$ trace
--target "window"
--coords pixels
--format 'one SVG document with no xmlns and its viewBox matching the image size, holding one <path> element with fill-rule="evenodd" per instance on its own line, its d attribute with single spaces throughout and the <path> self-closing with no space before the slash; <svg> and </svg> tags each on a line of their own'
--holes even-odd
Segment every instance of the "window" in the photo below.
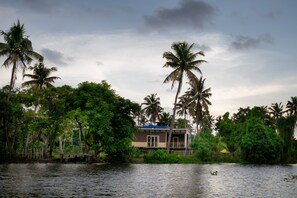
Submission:
<svg viewBox="0 0 297 198">
<path fill-rule="evenodd" d="M 157 147 L 158 146 L 159 136 L 153 135 L 155 136 L 151 135 L 148 135 L 147 138 L 148 147 Z"/>
</svg>

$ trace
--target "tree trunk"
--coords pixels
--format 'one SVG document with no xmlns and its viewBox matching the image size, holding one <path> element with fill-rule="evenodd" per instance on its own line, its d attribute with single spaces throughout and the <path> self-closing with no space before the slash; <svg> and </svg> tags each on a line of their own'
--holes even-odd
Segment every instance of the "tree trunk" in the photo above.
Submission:
<svg viewBox="0 0 297 198">
<path fill-rule="evenodd" d="M 4 127 L 4 131 L 5 145 L 6 145 L 4 151 L 5 149 L 6 156 L 5 154 L 6 158 L 9 158 L 9 118 L 6 114 L 5 116 L 4 119 L 4 125 L 3 129 Z"/>
<path fill-rule="evenodd" d="M 63 154 L 64 154 L 63 143 L 63 141 L 61 137 L 59 137 L 59 143 L 60 151 L 60 155 Z"/>
<path fill-rule="evenodd" d="M 28 151 L 29 137 L 29 132 L 27 132 L 26 141 L 24 150 L 24 154 L 25 158 L 28 158 Z"/>
<path fill-rule="evenodd" d="M 31 151 L 31 156 L 32 154 L 31 159 L 34 159 L 34 148 L 35 142 L 33 137 L 33 139 Z"/>
<path fill-rule="evenodd" d="M 53 147 L 54 140 L 50 137 L 48 143 L 48 156 L 46 157 L 51 158 L 52 157 Z"/>
<path fill-rule="evenodd" d="M 13 65 L 11 77 L 10 83 L 9 90 L 7 98 L 8 101 L 10 101 L 12 89 L 14 88 L 15 77 L 16 69 L 16 62 L 14 62 Z"/>
<path fill-rule="evenodd" d="M 173 112 L 172 118 L 170 126 L 169 134 L 167 142 L 167 153 L 171 152 L 170 151 L 171 138 L 175 122 L 176 108 L 177 101 L 179 93 L 181 89 L 182 81 L 182 79 L 180 79 L 177 92 L 175 98 Z"/>
<path fill-rule="evenodd" d="M 197 120 L 196 125 L 196 135 L 198 135 L 199 131 L 199 124 Z"/>
<path fill-rule="evenodd" d="M 79 131 L 79 143 L 81 152 L 83 152 L 82 144 L 83 134 L 82 124 L 75 115 L 75 119 L 78 125 Z"/>
</svg>

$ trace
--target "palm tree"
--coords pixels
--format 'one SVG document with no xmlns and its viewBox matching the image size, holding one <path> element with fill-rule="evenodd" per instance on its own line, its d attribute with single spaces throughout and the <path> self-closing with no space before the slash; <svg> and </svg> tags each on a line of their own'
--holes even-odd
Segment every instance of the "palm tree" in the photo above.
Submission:
<svg viewBox="0 0 297 198">
<path fill-rule="evenodd" d="M 182 87 L 184 74 L 185 74 L 187 78 L 191 81 L 196 81 L 198 77 L 192 72 L 195 71 L 201 74 L 201 71 L 198 66 L 202 63 L 207 61 L 203 60 L 195 60 L 199 55 L 204 56 L 204 53 L 202 51 L 195 53 L 192 52 L 192 50 L 194 43 L 190 45 L 186 42 L 177 42 L 172 44 L 171 48 L 174 52 L 167 51 L 163 53 L 163 58 L 165 58 L 166 62 L 163 67 L 169 67 L 173 69 L 173 70 L 165 79 L 163 83 L 166 83 L 172 81 L 171 89 L 173 89 L 175 81 L 178 81 L 178 86 L 174 102 L 173 112 L 167 144 L 167 152 L 169 152 L 172 132 L 175 122 L 176 108 L 178 97 Z"/>
<path fill-rule="evenodd" d="M 190 98 L 186 95 L 182 95 L 184 96 L 179 97 L 179 100 L 176 106 L 176 112 L 177 110 L 176 114 L 179 116 L 184 116 L 184 120 L 187 120 L 187 114 L 188 116 L 190 111 L 189 107 L 188 102 L 189 104 Z M 188 127 L 186 125 L 185 124 L 184 128 Z M 184 123 L 186 124 L 186 122 Z"/>
<path fill-rule="evenodd" d="M 166 112 L 162 112 L 159 116 L 159 120 L 158 125 L 161 126 L 169 126 L 170 124 L 171 117 L 170 113 Z"/>
<path fill-rule="evenodd" d="M 148 121 L 144 113 L 143 108 L 142 110 L 140 105 L 138 105 L 137 111 L 134 113 L 133 118 L 136 119 L 138 127 L 139 126 L 143 125 L 141 126 L 143 126 L 147 124 L 148 122 Z"/>
<path fill-rule="evenodd" d="M 158 95 L 156 94 L 151 94 L 147 96 L 144 99 L 145 102 L 141 104 L 147 106 L 143 109 L 144 113 L 148 116 L 150 122 L 152 123 L 156 123 L 158 119 L 160 113 L 161 113 L 163 109 L 160 105 L 160 98 L 156 96 Z"/>
<path fill-rule="evenodd" d="M 12 71 L 9 89 L 8 96 L 8 100 L 10 99 L 11 91 L 14 87 L 17 72 L 19 66 L 23 71 L 24 72 L 26 70 L 27 66 L 26 64 L 28 64 L 35 58 L 42 62 L 43 58 L 40 54 L 39 54 L 33 50 L 31 41 L 29 40 L 27 36 L 25 36 L 25 32 L 24 25 L 19 23 L 21 22 L 18 19 L 17 23 L 12 26 L 7 32 L 1 31 L 1 35 L 3 35 L 5 43 L 0 43 L 0 58 L 1 56 L 5 56 L 7 57 L 2 65 L 7 68 L 11 65 L 12 65 Z"/>
<path fill-rule="evenodd" d="M 283 112 L 284 114 L 283 107 L 282 103 L 272 103 L 271 107 L 268 108 L 269 111 L 273 118 L 277 119 L 281 117 L 282 117 Z"/>
<path fill-rule="evenodd" d="M 204 116 L 200 124 L 201 124 L 202 131 L 203 130 L 211 130 L 214 126 L 215 120 L 214 116 L 208 114 Z"/>
<path fill-rule="evenodd" d="M 143 114 L 141 114 L 138 119 L 138 125 L 144 126 L 149 123 L 148 122 L 148 121 L 145 115 Z"/>
<path fill-rule="evenodd" d="M 291 97 L 291 101 L 288 101 L 286 106 L 290 115 L 296 115 L 297 117 L 297 96 L 293 97 Z"/>
<path fill-rule="evenodd" d="M 209 98 L 212 94 L 210 88 L 205 88 L 205 78 L 201 77 L 196 81 L 190 81 L 189 83 L 190 87 L 186 93 L 185 92 L 185 96 L 188 96 L 190 99 L 188 105 L 190 109 L 190 113 L 194 118 L 196 123 L 196 127 L 197 133 L 199 130 L 199 124 L 200 126 L 204 115 L 209 115 L 209 110 L 208 106 L 212 104 L 209 100 Z"/>
<path fill-rule="evenodd" d="M 51 73 L 58 70 L 56 69 L 58 68 L 54 67 L 49 68 L 45 67 L 44 63 L 40 62 L 40 63 L 34 65 L 34 67 L 30 66 L 29 69 L 33 71 L 33 74 L 24 74 L 24 77 L 28 77 L 32 79 L 23 83 L 22 86 L 26 87 L 27 86 L 35 87 L 40 90 L 44 88 L 53 87 L 52 82 L 53 84 L 55 80 L 60 79 L 59 77 L 55 76 L 50 76 Z"/>
<path fill-rule="evenodd" d="M 184 116 L 185 120 L 186 118 L 186 117 L 189 113 L 188 105 L 190 98 L 188 96 L 184 95 L 180 97 L 179 96 L 179 100 L 176 106 L 176 110 L 177 110 L 176 114 L 180 116 Z"/>
</svg>

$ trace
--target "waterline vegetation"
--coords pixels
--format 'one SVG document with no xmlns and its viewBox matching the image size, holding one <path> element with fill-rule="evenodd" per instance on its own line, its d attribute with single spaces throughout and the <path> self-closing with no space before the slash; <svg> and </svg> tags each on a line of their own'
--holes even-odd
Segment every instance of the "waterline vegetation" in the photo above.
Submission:
<svg viewBox="0 0 297 198">
<path fill-rule="evenodd" d="M 0 44 L 0 56 L 5 57 L 3 66 L 7 68 L 12 66 L 12 72 L 10 84 L 0 89 L 0 155 L 1 161 L 32 160 L 59 158 L 60 154 L 66 155 L 75 153 L 80 154 L 92 155 L 95 159 L 110 162 L 129 162 L 135 157 L 140 156 L 148 163 L 204 163 L 227 162 L 262 163 L 297 163 L 297 142 L 293 135 L 296 127 L 297 107 L 297 96 L 292 96 L 285 106 L 281 103 L 272 103 L 271 107 L 261 106 L 241 108 L 231 116 L 227 111 L 224 115 L 214 118 L 209 111 L 211 103 L 212 89 L 206 86 L 206 80 L 203 76 L 199 66 L 207 61 L 196 59 L 200 56 L 205 56 L 203 52 L 193 52 L 194 45 L 186 42 L 174 42 L 171 47 L 173 52 L 167 51 L 162 54 L 166 61 L 163 68 L 173 68 L 172 72 L 165 78 L 164 83 L 172 82 L 171 88 L 178 82 L 172 114 L 165 111 L 161 104 L 161 98 L 155 93 L 147 95 L 141 105 L 119 96 L 109 83 L 103 80 L 99 83 L 85 82 L 80 83 L 76 89 L 66 85 L 59 87 L 54 87 L 55 81 L 61 79 L 57 76 L 52 76 L 53 72 L 57 71 L 57 67 L 46 67 L 42 56 L 33 50 L 31 41 L 25 36 L 24 25 L 18 21 L 7 32 L 1 31 L 5 42 Z M 137 125 L 145 125 L 147 124 L 156 124 L 162 126 L 169 126 L 171 131 L 175 128 L 190 128 L 192 132 L 192 142 L 190 146 L 192 156 L 185 156 L 177 152 L 170 152 L 170 146 L 167 144 L 167 152 L 159 150 L 144 155 L 130 144 L 138 130 Z M 24 70 L 28 68 L 34 73 L 24 73 L 25 81 L 21 87 L 14 87 L 17 66 Z M 182 86 L 188 86 L 186 91 L 182 94 Z M 35 66 L 28 66 L 36 60 Z M 202 76 L 197 77 L 196 72 Z"/>
</svg>

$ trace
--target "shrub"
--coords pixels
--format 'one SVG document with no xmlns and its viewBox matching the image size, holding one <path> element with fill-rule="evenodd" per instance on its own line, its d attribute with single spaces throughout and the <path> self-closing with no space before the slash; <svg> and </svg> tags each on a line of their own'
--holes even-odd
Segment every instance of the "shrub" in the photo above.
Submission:
<svg viewBox="0 0 297 198">
<path fill-rule="evenodd" d="M 157 150 L 150 154 L 145 155 L 144 158 L 144 162 L 147 163 L 178 163 L 179 161 L 179 157 L 177 155 L 173 154 L 168 154 L 163 150 L 157 149 L 159 150 Z"/>
<path fill-rule="evenodd" d="M 191 148 L 193 149 L 193 153 L 195 157 L 196 157 L 201 161 L 211 161 L 215 152 L 217 143 L 216 140 L 216 138 L 209 132 L 202 132 L 197 136 L 195 137 L 191 144 Z"/>
<path fill-rule="evenodd" d="M 282 146 L 282 142 L 279 136 L 271 129 L 262 123 L 257 119 L 249 119 L 243 129 L 243 135 L 241 141 L 241 148 L 243 160 L 249 163 L 260 164 L 266 164 L 277 163 L 280 161 Z"/>
</svg>

